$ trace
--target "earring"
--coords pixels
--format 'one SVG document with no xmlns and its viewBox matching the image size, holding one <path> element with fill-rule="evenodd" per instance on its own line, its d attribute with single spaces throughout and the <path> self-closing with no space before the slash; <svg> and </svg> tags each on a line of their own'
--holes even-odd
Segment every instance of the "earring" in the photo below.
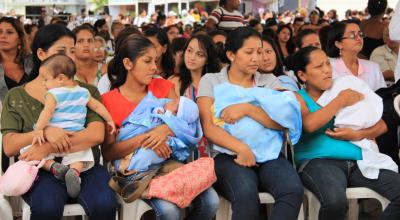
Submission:
<svg viewBox="0 0 400 220">
<path fill-rule="evenodd" d="M 342 56 L 342 49 L 339 49 L 339 55 Z"/>
<path fill-rule="evenodd" d="M 22 47 L 20 43 L 17 47 L 17 50 L 21 50 Z"/>
</svg>

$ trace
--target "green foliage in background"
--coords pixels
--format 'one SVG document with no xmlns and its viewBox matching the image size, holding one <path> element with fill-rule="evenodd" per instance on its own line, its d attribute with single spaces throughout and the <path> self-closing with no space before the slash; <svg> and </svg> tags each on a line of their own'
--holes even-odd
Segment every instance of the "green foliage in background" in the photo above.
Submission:
<svg viewBox="0 0 400 220">
<path fill-rule="evenodd" d="M 103 10 L 103 7 L 107 5 L 108 5 L 108 0 L 91 0 L 91 4 L 92 2 L 95 6 L 95 9 L 93 10 L 97 11 L 95 12 Z"/>
</svg>

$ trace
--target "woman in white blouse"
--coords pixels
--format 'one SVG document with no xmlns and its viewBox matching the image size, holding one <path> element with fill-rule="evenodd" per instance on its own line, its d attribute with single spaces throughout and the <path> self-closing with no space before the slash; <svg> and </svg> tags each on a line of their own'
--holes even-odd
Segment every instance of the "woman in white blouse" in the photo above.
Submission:
<svg viewBox="0 0 400 220">
<path fill-rule="evenodd" d="M 365 35 L 360 29 L 359 25 L 357 23 L 349 21 L 344 21 L 332 25 L 328 34 L 326 51 L 330 59 L 333 71 L 333 78 L 352 74 L 357 77 L 366 82 L 373 91 L 374 91 L 387 86 L 378 64 L 371 61 L 360 59 L 358 57 L 359 52 L 363 49 L 363 39 Z"/>
</svg>

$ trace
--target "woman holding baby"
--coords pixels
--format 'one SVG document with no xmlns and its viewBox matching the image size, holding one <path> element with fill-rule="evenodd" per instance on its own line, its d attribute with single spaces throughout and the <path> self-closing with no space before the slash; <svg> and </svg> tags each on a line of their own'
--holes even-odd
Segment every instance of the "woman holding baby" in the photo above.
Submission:
<svg viewBox="0 0 400 220">
<path fill-rule="evenodd" d="M 19 156 L 20 160 L 30 161 L 43 159 L 52 153 L 71 153 L 91 149 L 95 156 L 96 165 L 80 175 L 81 181 L 81 190 L 76 202 L 81 204 L 90 219 L 115 219 L 117 204 L 113 191 L 108 187 L 109 175 L 104 167 L 98 165 L 99 153 L 97 146 L 103 141 L 105 127 L 102 118 L 89 110 L 85 119 L 85 129 L 79 132 L 69 133 L 60 128 L 47 126 L 44 130 L 44 135 L 46 142 L 41 145 L 37 144 L 32 146 L 25 152 L 19 155 L 21 148 L 32 143 L 34 125 L 44 107 L 46 89 L 44 85 L 44 72 L 39 72 L 39 68 L 45 59 L 59 52 L 73 58 L 75 35 L 64 26 L 54 24 L 45 26 L 38 31 L 32 44 L 32 55 L 34 63 L 29 82 L 13 89 L 8 92 L 3 102 L 2 120 L 1 124 L 3 139 L 3 149 L 7 156 Z M 40 169 L 37 179 L 30 190 L 21 197 L 30 207 L 31 214 L 30 219 L 35 220 L 45 220 L 62 219 L 64 206 L 70 200 L 65 183 L 55 178 L 53 174 Z M 99 99 L 100 97 L 95 87 L 80 83 L 79 85 L 88 89 L 93 97 Z"/>
<path fill-rule="evenodd" d="M 117 127 L 121 128 L 123 122 L 136 108 L 150 92 L 156 98 L 177 98 L 174 88 L 172 83 L 160 78 L 152 78 L 157 70 L 157 55 L 156 50 L 150 40 L 138 35 L 131 35 L 122 42 L 119 50 L 115 57 L 109 64 L 109 73 L 115 73 L 116 77 L 111 83 L 111 90 L 102 96 L 103 102 L 110 113 Z M 162 124 L 147 132 L 117 143 L 115 135 L 107 135 L 105 142 L 102 147 L 104 158 L 108 161 L 114 161 L 122 158 L 141 148 L 145 148 L 152 149 L 160 158 L 169 159 L 172 154 L 171 148 L 166 143 L 168 136 L 174 136 L 173 132 L 166 124 Z M 215 215 L 219 202 L 218 194 L 211 188 L 210 188 L 199 195 L 193 200 L 191 209 L 187 217 L 189 219 L 212 219 Z M 147 201 L 155 211 L 157 219 L 176 220 L 180 219 L 180 209 L 175 204 L 161 199 L 152 199 Z"/>
<path fill-rule="evenodd" d="M 330 219 L 345 219 L 348 208 L 346 194 L 346 187 L 367 187 L 384 196 L 392 202 L 384 211 L 380 219 L 400 219 L 400 175 L 388 167 L 367 169 L 369 166 L 364 163 L 367 158 L 364 146 L 357 144 L 363 140 L 377 148 L 373 139 L 387 131 L 386 126 L 379 116 L 375 125 L 354 131 L 351 127 L 334 128 L 339 117 L 339 112 L 370 97 L 362 93 L 349 89 L 344 89 L 331 101 L 325 105 L 319 103 L 324 92 L 331 91 L 336 81 L 332 81 L 332 68 L 328 58 L 322 49 L 311 47 L 305 47 L 295 54 L 296 62 L 293 67 L 298 80 L 305 85 L 305 89 L 298 91 L 296 95 L 301 105 L 301 110 L 303 121 L 303 135 L 295 146 L 295 159 L 300 171 L 300 176 L 304 185 L 320 200 L 321 206 L 318 218 L 323 220 Z M 384 155 L 383 163 L 395 164 L 388 156 Z M 380 152 L 373 151 L 373 158 L 382 158 Z M 372 169 L 376 170 L 374 179 L 370 177 Z M 359 121 L 364 119 L 357 116 L 351 120 Z M 377 160 L 369 165 L 377 166 Z M 354 77 L 356 84 L 358 79 Z M 369 87 L 363 85 L 364 89 Z"/>
<path fill-rule="evenodd" d="M 205 75 L 200 81 L 197 98 L 203 130 L 207 139 L 214 144 L 213 149 L 217 154 L 214 159 L 217 181 L 214 185 L 219 194 L 226 198 L 232 205 L 232 219 L 238 220 L 247 219 L 260 219 L 260 209 L 259 190 L 273 194 L 275 202 L 271 219 L 297 219 L 303 196 L 303 187 L 298 175 L 291 165 L 279 152 L 282 145 L 282 137 L 278 138 L 280 143 L 273 145 L 254 146 L 269 149 L 274 148 L 279 151 L 274 158 L 261 162 L 256 159 L 259 155 L 253 153 L 252 148 L 243 141 L 229 133 L 223 128 L 214 123 L 216 119 L 213 112 L 215 101 L 219 99 L 215 90 L 218 86 L 224 85 L 236 88 L 225 93 L 237 91 L 264 89 L 282 89 L 278 79 L 271 74 L 261 74 L 257 72 L 262 54 L 262 42 L 260 34 L 249 27 L 242 27 L 230 32 L 226 42 L 226 52 L 231 64 L 224 68 L 218 73 Z M 282 126 L 272 120 L 270 116 L 261 107 L 248 103 L 242 103 L 229 106 L 223 110 L 219 121 L 229 126 L 235 124 L 242 119 L 249 119 L 261 125 L 272 133 L 282 130 Z"/>
</svg>

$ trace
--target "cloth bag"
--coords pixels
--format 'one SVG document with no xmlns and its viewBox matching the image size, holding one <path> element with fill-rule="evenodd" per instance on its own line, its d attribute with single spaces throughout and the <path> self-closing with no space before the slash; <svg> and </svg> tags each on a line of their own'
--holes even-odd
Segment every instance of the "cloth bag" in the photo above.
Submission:
<svg viewBox="0 0 400 220">
<path fill-rule="evenodd" d="M 200 158 L 200 159 L 193 161 L 178 168 L 165 175 L 157 177 L 151 180 L 146 197 L 149 199 L 152 198 L 158 198 L 175 203 L 178 207 L 183 208 L 188 207 L 194 198 L 207 189 L 212 186 L 212 185 L 217 179 L 214 168 L 214 160 L 211 158 Z"/>
<path fill-rule="evenodd" d="M 19 196 L 25 194 L 30 189 L 36 178 L 39 170 L 44 164 L 46 160 L 42 159 L 44 160 L 38 161 L 19 161 L 9 166 L 4 175 L 0 177 L 0 194 L 8 196 Z"/>
<path fill-rule="evenodd" d="M 136 176 L 134 180 L 130 181 L 127 176 L 113 176 L 109 181 L 109 185 L 125 202 L 130 203 L 137 199 L 142 198 L 147 199 L 148 185 L 149 187 L 150 182 L 154 177 L 164 175 L 174 170 L 183 165 L 182 163 L 172 160 L 167 160 L 158 168 L 154 169 L 141 173 L 137 176 Z"/>
</svg>

